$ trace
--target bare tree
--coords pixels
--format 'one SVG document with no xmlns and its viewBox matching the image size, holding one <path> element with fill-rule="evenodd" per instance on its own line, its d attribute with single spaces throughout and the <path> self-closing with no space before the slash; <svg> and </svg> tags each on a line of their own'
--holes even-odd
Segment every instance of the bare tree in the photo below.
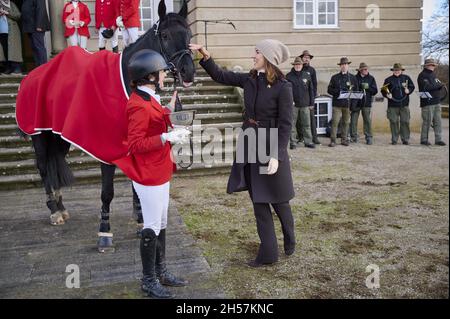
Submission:
<svg viewBox="0 0 450 319">
<path fill-rule="evenodd" d="M 449 0 L 443 0 L 439 12 L 434 14 L 430 19 L 426 28 L 423 35 L 423 53 L 425 57 L 432 56 L 439 60 L 444 60 L 444 59 L 448 61 L 449 49 Z"/>
</svg>

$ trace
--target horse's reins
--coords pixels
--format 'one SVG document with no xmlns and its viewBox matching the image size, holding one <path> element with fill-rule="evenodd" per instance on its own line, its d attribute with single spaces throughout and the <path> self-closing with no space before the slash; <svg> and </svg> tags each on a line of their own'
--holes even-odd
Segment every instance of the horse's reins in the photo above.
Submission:
<svg viewBox="0 0 450 319">
<path fill-rule="evenodd" d="M 160 21 L 158 20 L 154 26 L 154 33 L 157 39 L 160 48 L 161 54 L 171 68 L 169 69 L 174 79 L 173 85 L 173 89 L 176 90 L 176 86 L 177 80 L 182 83 L 181 75 L 177 68 L 182 58 L 186 55 L 192 55 L 191 50 L 187 49 L 183 49 L 176 52 L 169 57 L 164 49 L 160 36 L 159 27 Z M 177 164 L 182 168 L 187 169 L 192 166 L 193 162 L 193 158 L 194 154 L 193 155 L 194 148 L 193 143 L 193 139 L 191 136 L 189 139 L 191 154 L 191 159 L 189 163 L 185 166 L 184 166 L 179 163 Z M 175 111 L 181 111 L 182 109 L 181 103 L 177 93 L 175 105 L 179 104 L 180 108 L 175 107 Z M 178 150 L 178 155 L 180 155 L 182 149 Z"/>
</svg>

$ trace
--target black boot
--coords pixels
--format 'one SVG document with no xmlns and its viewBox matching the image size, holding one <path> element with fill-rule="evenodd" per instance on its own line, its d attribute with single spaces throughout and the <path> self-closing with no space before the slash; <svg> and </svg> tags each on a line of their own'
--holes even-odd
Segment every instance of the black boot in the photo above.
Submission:
<svg viewBox="0 0 450 319">
<path fill-rule="evenodd" d="M 187 283 L 185 280 L 176 277 L 167 270 L 166 265 L 165 257 L 166 239 L 166 229 L 162 229 L 157 239 L 156 262 L 156 274 L 160 281 L 163 285 L 179 287 L 187 285 Z"/>
<path fill-rule="evenodd" d="M 173 297 L 168 290 L 163 287 L 157 278 L 156 274 L 155 269 L 157 250 L 157 237 L 155 233 L 152 229 L 147 228 L 142 231 L 142 237 L 141 239 L 140 250 L 143 270 L 142 289 L 144 291 L 151 297 L 160 298 L 171 298 Z"/>
<path fill-rule="evenodd" d="M 105 47 L 101 47 L 100 46 L 99 51 L 102 51 L 106 49 Z"/>
<path fill-rule="evenodd" d="M 116 46 L 112 48 L 112 52 L 115 53 L 119 53 L 119 48 L 120 47 Z"/>
</svg>

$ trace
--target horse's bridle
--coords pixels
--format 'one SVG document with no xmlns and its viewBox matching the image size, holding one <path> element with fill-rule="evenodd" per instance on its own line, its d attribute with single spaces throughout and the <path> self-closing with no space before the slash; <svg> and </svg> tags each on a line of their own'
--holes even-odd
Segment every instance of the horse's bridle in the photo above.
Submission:
<svg viewBox="0 0 450 319">
<path fill-rule="evenodd" d="M 183 49 L 176 52 L 169 57 L 164 49 L 160 36 L 159 27 L 160 21 L 157 21 L 153 27 L 155 36 L 158 40 L 159 45 L 161 54 L 166 61 L 170 68 L 169 70 L 174 78 L 174 82 L 173 86 L 176 90 L 176 84 L 177 80 L 182 83 L 181 75 L 177 67 L 179 64 L 182 58 L 186 55 L 192 56 L 192 51 L 188 49 Z M 191 152 L 192 157 L 190 162 L 186 165 L 181 165 L 179 162 L 178 165 L 182 168 L 187 169 L 191 167 L 193 163 L 193 142 L 192 137 L 189 140 L 189 144 Z M 180 155 L 180 152 L 177 154 Z M 178 100 L 178 95 L 177 98 Z"/>
<path fill-rule="evenodd" d="M 183 49 L 176 52 L 169 57 L 168 56 L 162 44 L 162 39 L 161 41 L 159 29 L 160 21 L 157 21 L 153 27 L 154 29 L 154 33 L 157 38 L 160 49 L 161 54 L 166 61 L 170 68 L 169 70 L 172 74 L 174 78 L 174 88 L 178 79 L 180 83 L 182 82 L 181 75 L 178 69 L 179 64 L 182 58 L 186 55 L 192 56 L 192 51 L 188 49 Z"/>
</svg>

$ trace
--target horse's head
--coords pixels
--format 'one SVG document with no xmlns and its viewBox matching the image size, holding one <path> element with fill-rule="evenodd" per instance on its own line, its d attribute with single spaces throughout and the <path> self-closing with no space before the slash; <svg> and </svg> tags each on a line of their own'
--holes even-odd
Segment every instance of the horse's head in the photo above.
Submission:
<svg viewBox="0 0 450 319">
<path fill-rule="evenodd" d="M 185 0 L 179 13 L 166 13 L 166 8 L 164 0 L 161 0 L 158 8 L 159 22 L 154 28 L 155 35 L 156 35 L 160 44 L 160 49 L 161 53 L 169 64 L 173 66 L 172 73 L 185 87 L 191 86 L 194 80 L 195 68 L 191 52 L 189 49 L 189 45 L 192 35 L 186 20 L 188 11 L 186 2 Z"/>
</svg>

